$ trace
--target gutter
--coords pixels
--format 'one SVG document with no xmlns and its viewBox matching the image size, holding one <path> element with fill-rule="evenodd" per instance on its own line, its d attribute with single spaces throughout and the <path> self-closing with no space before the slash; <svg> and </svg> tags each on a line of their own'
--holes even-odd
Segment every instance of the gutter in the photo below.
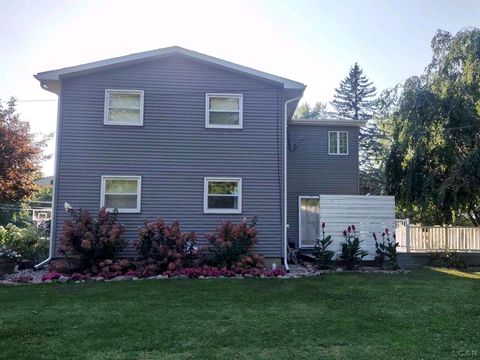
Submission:
<svg viewBox="0 0 480 360">
<path fill-rule="evenodd" d="M 288 122 L 288 117 L 287 112 L 288 104 L 295 101 L 299 100 L 303 97 L 303 93 L 302 95 L 285 101 L 284 108 L 284 149 L 283 157 L 284 171 L 283 178 L 284 176 L 283 189 L 283 207 L 284 205 L 283 214 L 283 243 L 284 249 L 283 253 L 284 257 L 284 266 L 286 271 L 289 272 L 290 271 L 288 263 L 288 236 L 287 232 L 288 228 L 287 219 L 287 163 L 288 141 L 287 140 L 288 132 L 287 134 Z"/>
<path fill-rule="evenodd" d="M 60 102 L 60 97 L 59 95 L 57 105 L 57 117 L 55 147 L 55 156 L 54 183 L 52 195 L 52 213 L 50 227 L 49 250 L 49 254 L 48 258 L 42 261 L 38 264 L 34 266 L 34 269 L 37 270 L 43 267 L 49 263 L 54 257 L 54 244 L 53 240 L 56 227 L 55 213 L 56 211 L 56 197 L 58 185 L 57 177 L 58 179 L 59 158 L 59 154 L 60 128 L 61 109 Z M 49 91 L 43 83 L 41 81 L 40 86 L 45 90 Z"/>
</svg>

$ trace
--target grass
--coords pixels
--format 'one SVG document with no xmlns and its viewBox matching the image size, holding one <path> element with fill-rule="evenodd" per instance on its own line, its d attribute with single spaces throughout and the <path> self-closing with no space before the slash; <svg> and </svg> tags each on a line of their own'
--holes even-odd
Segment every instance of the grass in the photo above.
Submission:
<svg viewBox="0 0 480 360">
<path fill-rule="evenodd" d="M 442 272 L 426 269 L 406 274 L 364 274 L 338 273 L 303 279 L 238 279 L 184 280 L 36 285 L 0 288 L 0 358 L 11 359 L 284 359 L 431 359 L 480 358 L 480 275 L 463 277 L 461 272 Z"/>
</svg>

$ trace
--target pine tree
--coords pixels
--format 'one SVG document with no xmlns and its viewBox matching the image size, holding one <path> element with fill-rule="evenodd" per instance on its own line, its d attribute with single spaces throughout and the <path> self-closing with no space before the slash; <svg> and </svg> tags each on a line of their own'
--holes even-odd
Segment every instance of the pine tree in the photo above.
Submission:
<svg viewBox="0 0 480 360">
<path fill-rule="evenodd" d="M 363 73 L 363 71 L 356 62 L 351 68 L 347 77 L 340 82 L 340 86 L 335 91 L 334 99 L 331 104 L 339 115 L 344 118 L 355 120 L 370 120 L 372 117 L 374 106 L 374 102 L 372 99 L 376 94 L 376 89 Z"/>
<path fill-rule="evenodd" d="M 377 123 L 373 120 L 373 115 L 375 108 L 375 103 L 376 89 L 364 74 L 362 70 L 356 62 L 350 69 L 348 76 L 340 82 L 340 86 L 335 91 L 334 99 L 331 103 L 339 117 L 354 120 L 367 121 L 367 125 L 360 129 L 360 187 L 363 193 L 372 193 L 377 194 L 382 193 L 383 181 L 380 181 L 382 176 L 379 172 L 379 158 L 382 148 L 381 140 L 384 136 L 384 132 L 380 130 Z M 375 188 L 375 184 L 380 185 Z"/>
</svg>

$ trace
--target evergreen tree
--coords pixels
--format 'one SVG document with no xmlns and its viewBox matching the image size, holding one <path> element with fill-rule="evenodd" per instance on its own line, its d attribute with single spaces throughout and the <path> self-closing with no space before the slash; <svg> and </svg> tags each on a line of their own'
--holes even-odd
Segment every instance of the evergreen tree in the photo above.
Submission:
<svg viewBox="0 0 480 360">
<path fill-rule="evenodd" d="M 335 91 L 334 99 L 331 104 L 339 115 L 345 118 L 355 120 L 364 120 L 364 121 L 372 119 L 374 104 L 373 98 L 376 96 L 376 89 L 363 73 L 363 71 L 356 62 L 351 68 L 347 77 L 340 82 L 340 86 Z"/>
<path fill-rule="evenodd" d="M 367 121 L 367 125 L 360 129 L 360 187 L 362 193 L 380 194 L 383 190 L 383 181 L 381 181 L 383 176 L 380 171 L 380 155 L 382 151 L 382 146 L 381 142 L 385 135 L 378 125 L 373 119 L 373 115 L 375 108 L 375 103 L 376 89 L 364 74 L 362 70 L 356 62 L 350 69 L 348 76 L 340 82 L 340 86 L 335 91 L 334 99 L 331 103 L 339 116 L 346 119 L 355 120 Z"/>
</svg>

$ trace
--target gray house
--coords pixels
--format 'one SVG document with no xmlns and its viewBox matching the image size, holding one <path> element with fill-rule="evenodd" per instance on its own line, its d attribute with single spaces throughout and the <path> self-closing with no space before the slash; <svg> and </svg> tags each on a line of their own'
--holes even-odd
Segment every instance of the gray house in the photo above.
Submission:
<svg viewBox="0 0 480 360">
<path fill-rule="evenodd" d="M 303 238 L 314 235 L 314 221 L 301 220 L 319 204 L 308 197 L 320 194 L 358 194 L 358 129 L 361 123 L 336 120 L 329 121 L 291 120 L 305 88 L 303 84 L 178 47 L 171 47 L 35 74 L 43 89 L 59 95 L 51 257 L 58 257 L 59 238 L 66 215 L 64 202 L 96 212 L 101 206 L 119 209 L 119 220 L 126 225 L 126 239 L 134 241 L 145 219 L 163 218 L 167 221 L 178 219 L 185 231 L 195 231 L 200 235 L 212 231 L 224 220 L 237 221 L 257 215 L 259 237 L 258 252 L 278 262 L 285 254 L 288 241 L 299 243 Z M 134 248 L 131 243 L 123 255 L 135 256 Z"/>
</svg>

